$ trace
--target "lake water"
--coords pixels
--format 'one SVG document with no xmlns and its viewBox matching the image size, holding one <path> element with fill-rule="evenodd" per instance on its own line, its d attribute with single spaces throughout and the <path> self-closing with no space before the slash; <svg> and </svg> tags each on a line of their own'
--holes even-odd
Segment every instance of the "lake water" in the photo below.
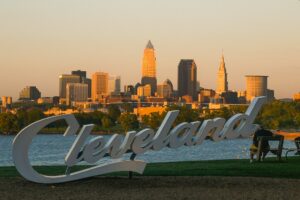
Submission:
<svg viewBox="0 0 300 200">
<path fill-rule="evenodd" d="M 188 147 L 184 146 L 176 149 L 165 148 L 159 151 L 148 151 L 141 155 L 140 155 L 135 159 L 143 160 L 149 163 L 158 162 L 186 161 L 207 160 L 241 159 L 249 158 L 249 148 L 252 141 L 250 139 L 243 139 L 225 140 L 218 142 L 214 142 L 206 139 L 202 145 Z M 39 135 L 35 137 L 31 146 L 29 155 L 32 165 L 63 165 L 65 156 L 75 139 L 75 136 L 69 136 L 65 137 L 62 135 L 56 134 L 58 135 Z M 15 136 L 6 136 L 0 135 L 0 166 L 13 166 L 12 155 L 12 143 Z M 290 141 L 285 141 L 283 146 L 291 148 L 295 147 L 294 143 Z M 110 158 L 103 158 L 98 163 L 106 162 Z M 125 155 L 123 159 L 128 159 L 130 155 Z M 111 136 L 104 136 L 106 140 Z M 273 156 L 270 152 L 267 156 Z M 277 145 L 271 143 L 269 145 Z M 83 162 L 80 164 L 88 164 Z M 293 156 L 293 153 L 289 154 Z"/>
</svg>

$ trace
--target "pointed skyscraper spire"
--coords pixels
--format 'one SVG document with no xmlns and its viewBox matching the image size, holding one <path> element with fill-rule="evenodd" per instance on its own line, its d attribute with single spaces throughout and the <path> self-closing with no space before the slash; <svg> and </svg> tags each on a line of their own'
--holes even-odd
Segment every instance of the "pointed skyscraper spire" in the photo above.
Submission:
<svg viewBox="0 0 300 200">
<path fill-rule="evenodd" d="M 216 91 L 219 95 L 220 94 L 224 92 L 226 92 L 228 91 L 228 87 L 227 74 L 226 70 L 224 57 L 223 50 L 222 51 L 222 55 L 220 60 L 219 69 L 217 75 L 217 87 Z"/>
<path fill-rule="evenodd" d="M 149 49 L 154 49 L 154 47 L 152 43 L 151 44 L 151 40 L 149 40 L 147 45 L 146 48 Z"/>
<path fill-rule="evenodd" d="M 225 71 L 226 73 L 225 63 L 223 51 L 222 50 L 222 55 L 220 60 L 219 71 Z"/>
</svg>

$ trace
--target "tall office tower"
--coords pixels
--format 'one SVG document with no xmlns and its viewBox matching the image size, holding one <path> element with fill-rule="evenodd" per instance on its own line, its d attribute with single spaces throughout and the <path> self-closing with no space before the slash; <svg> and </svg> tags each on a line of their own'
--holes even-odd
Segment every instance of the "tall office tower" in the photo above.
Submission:
<svg viewBox="0 0 300 200">
<path fill-rule="evenodd" d="M 72 71 L 71 73 L 72 75 L 76 75 L 80 77 L 80 81 L 81 83 L 83 79 L 86 78 L 86 71 L 76 70 L 77 71 Z"/>
<path fill-rule="evenodd" d="M 87 101 L 88 97 L 88 85 L 83 83 L 67 83 L 66 90 L 66 101 L 67 105 L 71 105 L 73 101 L 74 102 L 83 102 Z"/>
<path fill-rule="evenodd" d="M 36 86 L 25 86 L 27 87 L 23 88 L 19 94 L 19 99 L 22 100 L 36 100 L 40 98 L 41 97 L 41 93 L 37 88 Z"/>
<path fill-rule="evenodd" d="M 192 100 L 197 100 L 197 89 L 196 91 L 197 83 L 197 68 L 196 64 L 193 59 L 181 59 L 179 64 L 178 67 L 178 96 L 180 97 L 185 96 L 187 95 L 192 97 L 194 99 Z"/>
<path fill-rule="evenodd" d="M 217 75 L 217 87 L 216 91 L 219 95 L 220 94 L 224 92 L 227 92 L 228 90 L 228 85 L 227 74 L 225 65 L 224 56 L 222 55 L 220 62 L 219 69 Z"/>
<path fill-rule="evenodd" d="M 141 82 L 143 86 L 144 85 L 150 84 L 151 86 L 151 95 L 154 95 L 156 91 L 157 87 L 156 70 L 156 63 L 155 50 L 150 40 L 149 41 L 144 51 L 144 54 L 142 64 L 142 78 Z"/>
<path fill-rule="evenodd" d="M 246 99 L 249 103 L 252 99 L 252 98 L 260 96 L 268 96 L 267 83 L 268 76 L 254 75 L 247 75 L 246 78 Z"/>
<path fill-rule="evenodd" d="M 86 73 L 86 71 L 76 70 L 77 71 L 72 71 L 72 75 L 78 75 L 80 78 L 80 83 L 83 83 L 88 85 L 88 97 L 91 98 L 91 79 L 87 78 Z"/>
<path fill-rule="evenodd" d="M 102 99 L 103 96 L 107 96 L 108 94 L 108 84 L 109 74 L 107 73 L 101 72 L 97 72 L 92 75 L 92 99 L 93 101 L 97 101 L 101 99 Z"/>
<path fill-rule="evenodd" d="M 121 80 L 120 76 L 110 76 L 108 82 L 108 91 L 109 95 L 120 95 L 121 89 Z"/>
<path fill-rule="evenodd" d="M 75 75 L 64 74 L 59 76 L 59 97 L 62 98 L 66 98 L 66 85 L 69 83 L 80 83 L 80 77 L 81 76 Z"/>
</svg>

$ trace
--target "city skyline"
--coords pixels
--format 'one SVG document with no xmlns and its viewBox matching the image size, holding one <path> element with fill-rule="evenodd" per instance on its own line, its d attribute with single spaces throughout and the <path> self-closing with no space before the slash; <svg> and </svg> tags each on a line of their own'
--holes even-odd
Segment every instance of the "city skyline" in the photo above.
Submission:
<svg viewBox="0 0 300 200">
<path fill-rule="evenodd" d="M 0 34 L 0 40 L 2 44 L 0 48 L 1 60 L 0 96 L 12 96 L 16 99 L 20 90 L 27 85 L 34 85 L 38 87 L 44 96 L 56 96 L 58 86 L 57 77 L 72 70 L 82 69 L 88 72 L 88 78 L 93 72 L 100 71 L 121 75 L 123 86 L 140 81 L 143 50 L 146 42 L 150 39 L 155 45 L 157 64 L 157 83 L 161 83 L 168 78 L 174 83 L 174 88 L 177 88 L 177 65 L 181 59 L 194 59 L 199 69 L 197 75 L 202 87 L 216 89 L 216 74 L 218 70 L 220 56 L 223 48 L 228 76 L 229 90 L 246 90 L 246 85 L 244 76 L 248 74 L 257 75 L 269 75 L 269 87 L 274 89 L 276 98 L 291 98 L 294 93 L 299 92 L 300 81 L 297 76 L 300 72 L 299 62 L 300 30 L 298 25 L 300 2 L 295 0 L 287 1 L 272 0 L 260 1 L 212 1 L 206 2 L 189 0 L 184 2 L 176 1 L 146 1 L 140 2 L 132 0 L 125 2 L 93 2 L 83 3 L 71 1 L 65 1 L 60 3 L 48 1 L 44 3 L 31 1 L 24 2 L 3 1 L 0 6 L 1 16 L 0 21 L 3 26 L 3 30 Z M 154 14 L 146 15 L 144 11 L 150 11 Z M 181 9 L 187 4 L 189 9 Z"/>
</svg>

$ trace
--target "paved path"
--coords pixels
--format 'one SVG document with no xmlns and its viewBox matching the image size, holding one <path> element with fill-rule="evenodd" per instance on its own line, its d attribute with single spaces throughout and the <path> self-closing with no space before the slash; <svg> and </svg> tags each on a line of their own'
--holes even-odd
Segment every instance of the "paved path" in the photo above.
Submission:
<svg viewBox="0 0 300 200">
<path fill-rule="evenodd" d="M 74 200 L 95 199 L 99 200 L 104 199 L 171 199 L 231 199 L 273 199 L 271 200 L 282 199 L 286 200 L 290 199 L 300 200 L 300 180 L 288 179 L 257 178 L 231 177 L 136 177 L 131 180 L 124 178 L 112 178 L 99 177 L 81 181 L 54 185 L 44 185 L 32 183 L 20 178 L 0 178 L 0 200 L 14 199 L 30 200 L 36 199 L 51 200 Z"/>
</svg>

